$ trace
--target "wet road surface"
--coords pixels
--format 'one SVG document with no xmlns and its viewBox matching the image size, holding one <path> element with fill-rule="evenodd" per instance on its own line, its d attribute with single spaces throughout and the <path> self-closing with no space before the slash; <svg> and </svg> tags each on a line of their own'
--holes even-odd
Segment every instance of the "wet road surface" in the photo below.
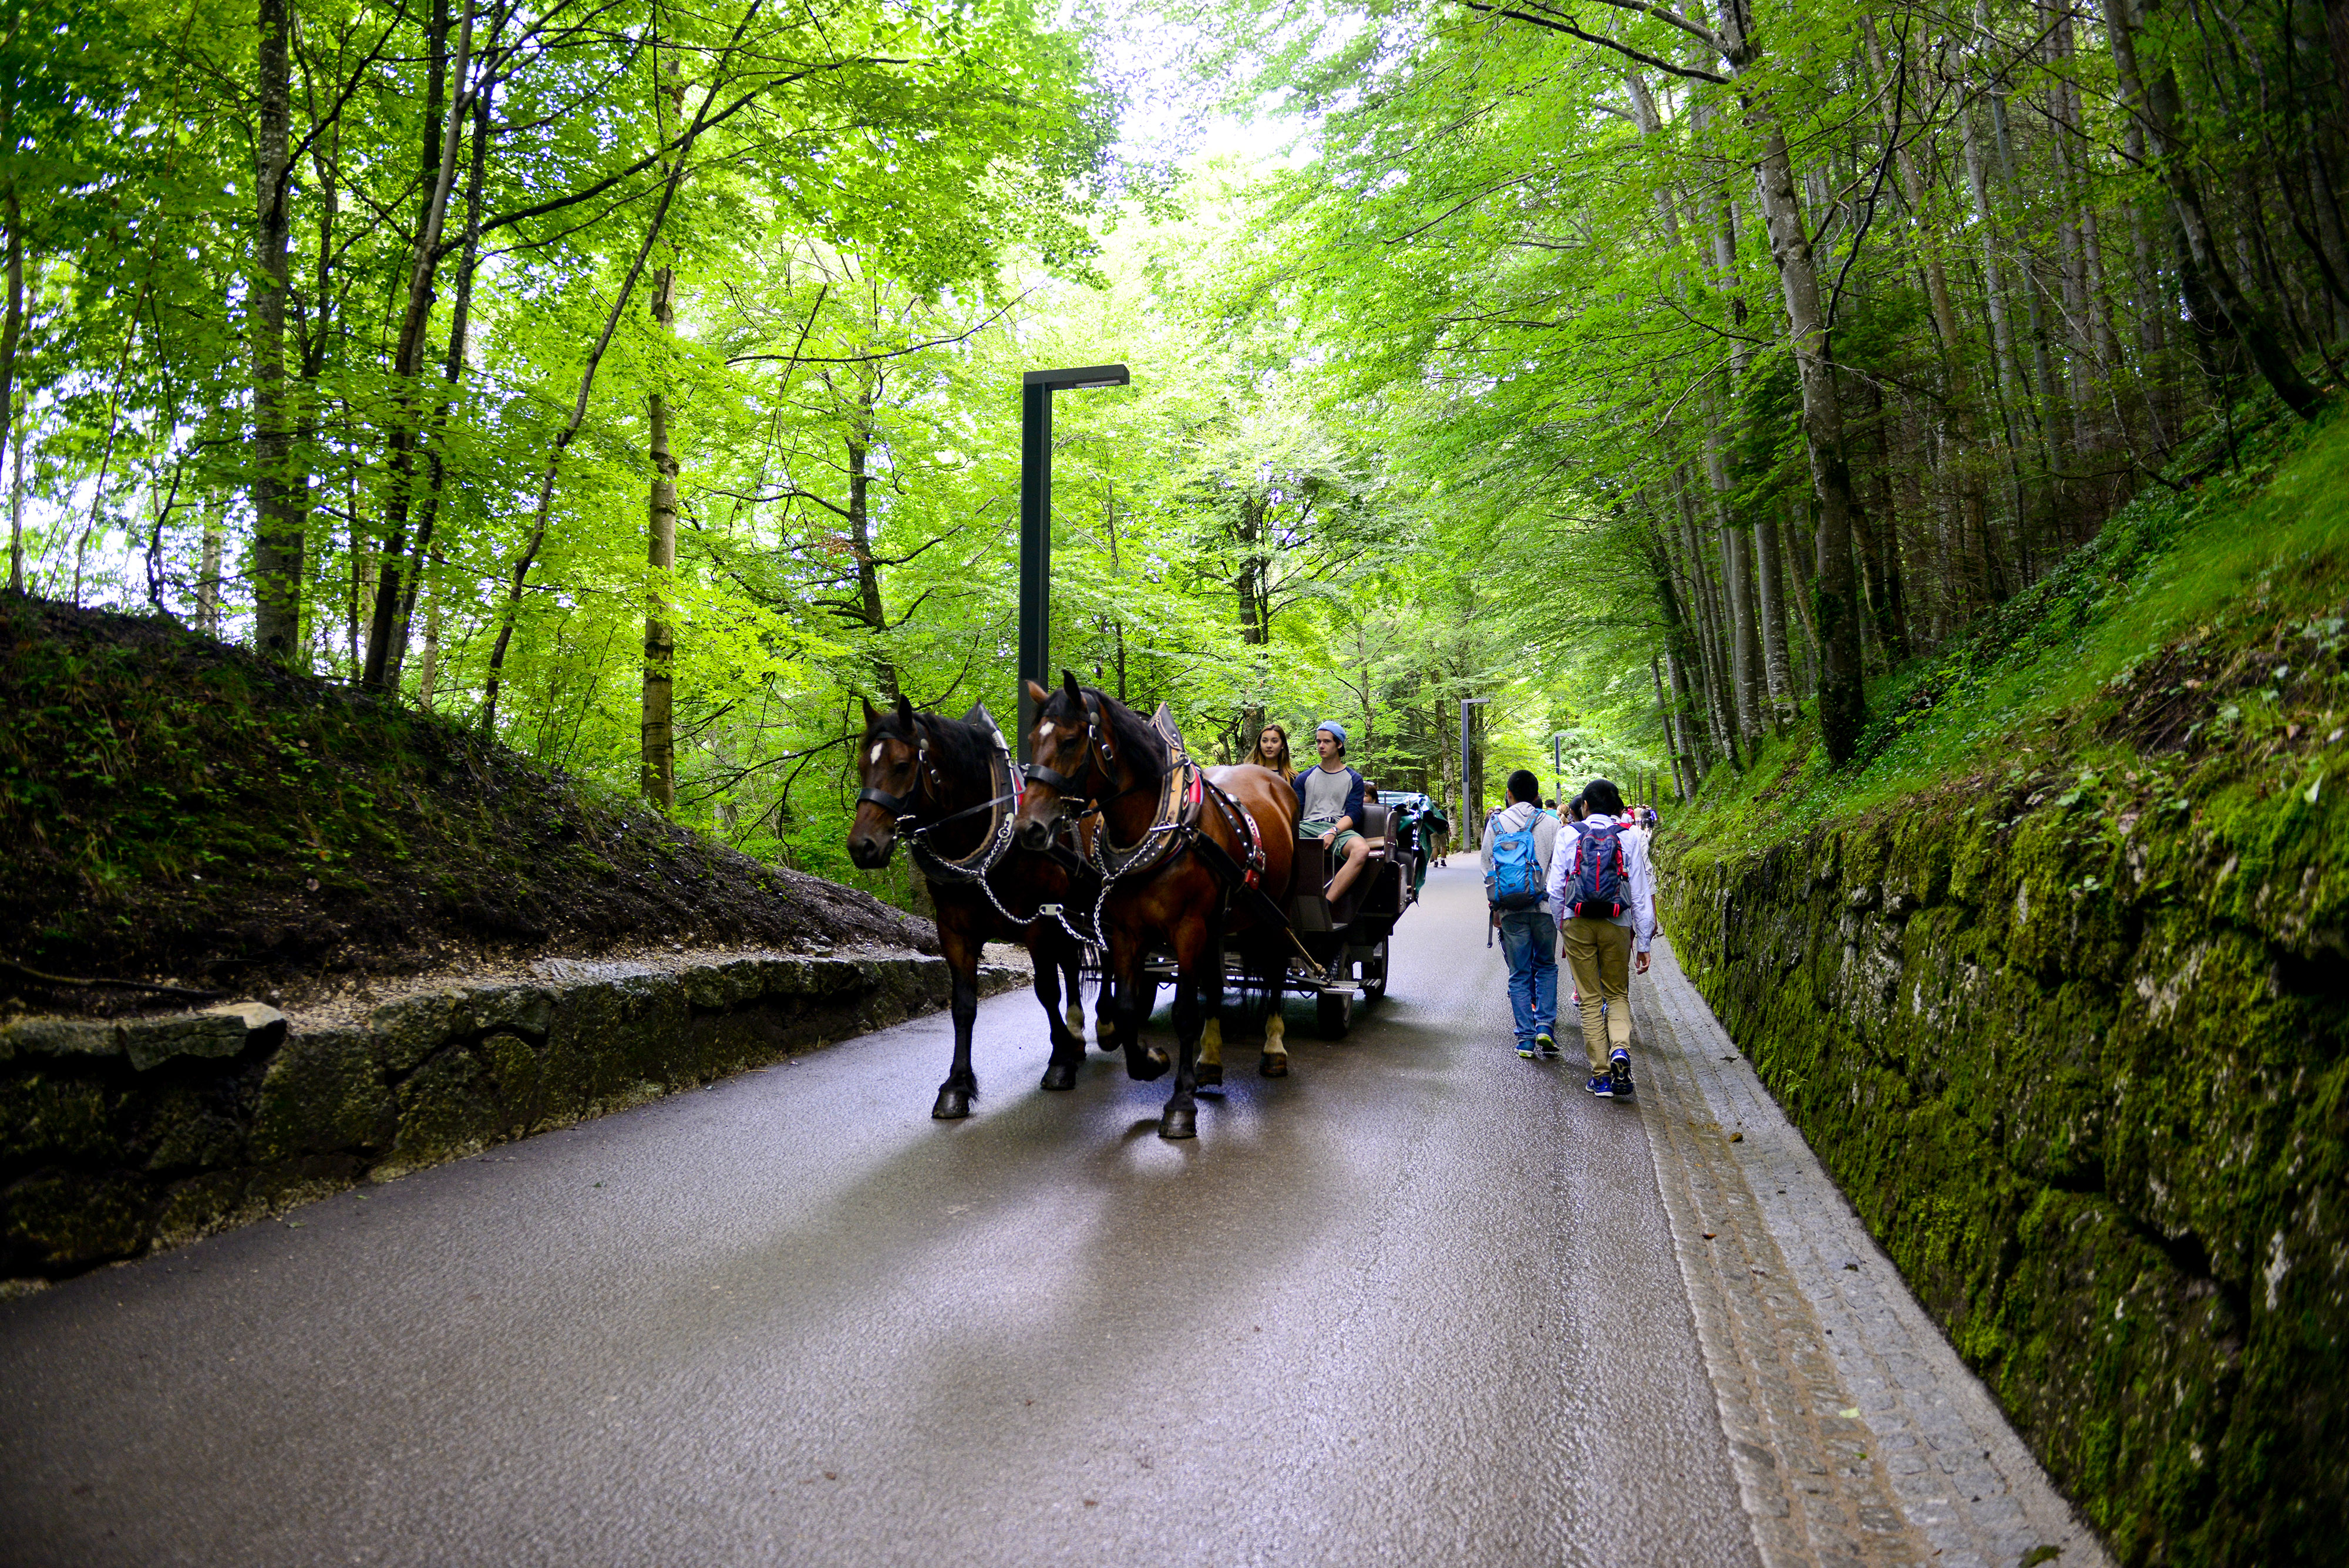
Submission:
<svg viewBox="0 0 2349 1568">
<path fill-rule="evenodd" d="M 1266 1082 L 1234 1029 L 1223 1096 L 1203 1099 L 1198 1140 L 1171 1145 L 1154 1136 L 1165 1084 L 1136 1085 L 1095 1052 L 1074 1094 L 1042 1095 L 1043 1020 L 1024 991 L 983 1003 L 976 1054 L 984 1093 L 968 1122 L 935 1125 L 926 1113 L 951 1044 L 943 1015 L 383 1186 L 0 1306 L 0 1559 L 11 1563 L 1740 1563 L 1762 1562 L 1691 1303 L 1640 1106 L 1588 1098 L 1573 1064 L 1523 1064 L 1511 1050 L 1499 950 L 1485 949 L 1476 873 L 1455 864 L 1397 931 L 1390 993 L 1340 1044 L 1315 1040 L 1306 1003 L 1291 1003 L 1292 1076 Z"/>
</svg>

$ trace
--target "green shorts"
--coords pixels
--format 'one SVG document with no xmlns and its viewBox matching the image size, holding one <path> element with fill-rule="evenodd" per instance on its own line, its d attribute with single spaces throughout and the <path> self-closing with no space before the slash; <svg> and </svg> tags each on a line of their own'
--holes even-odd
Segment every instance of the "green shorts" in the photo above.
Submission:
<svg viewBox="0 0 2349 1568">
<path fill-rule="evenodd" d="M 1340 831 L 1328 848 L 1333 864 L 1342 860 L 1350 842 L 1361 840 L 1363 836 L 1354 829 L 1350 827 Z M 1299 823 L 1297 836 L 1301 839 L 1319 839 L 1333 824 L 1328 819 L 1315 819 Z"/>
</svg>

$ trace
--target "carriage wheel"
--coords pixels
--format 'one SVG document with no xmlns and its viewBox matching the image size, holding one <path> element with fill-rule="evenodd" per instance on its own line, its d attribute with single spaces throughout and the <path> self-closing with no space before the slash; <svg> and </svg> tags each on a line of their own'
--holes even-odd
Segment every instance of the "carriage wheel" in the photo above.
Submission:
<svg viewBox="0 0 2349 1568">
<path fill-rule="evenodd" d="M 1319 1034 L 1325 1039 L 1334 1040 L 1343 1038 L 1350 1031 L 1353 1007 L 1353 997 L 1350 992 L 1322 992 L 1317 998 L 1316 1020 Z"/>
<path fill-rule="evenodd" d="M 1389 961 L 1390 938 L 1381 938 L 1375 945 L 1371 955 L 1362 962 L 1361 972 L 1362 988 L 1367 1001 L 1375 1002 L 1382 998 L 1386 992 Z"/>
</svg>

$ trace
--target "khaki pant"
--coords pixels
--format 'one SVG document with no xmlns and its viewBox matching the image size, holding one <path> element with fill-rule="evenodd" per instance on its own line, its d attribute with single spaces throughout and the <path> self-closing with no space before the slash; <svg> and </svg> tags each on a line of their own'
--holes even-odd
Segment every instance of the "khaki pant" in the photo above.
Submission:
<svg viewBox="0 0 2349 1568">
<path fill-rule="evenodd" d="M 1574 918 L 1560 925 L 1567 957 L 1578 995 L 1583 1034 L 1591 1074 L 1597 1075 L 1609 1072 L 1611 1049 L 1630 1047 L 1630 1018 L 1628 997 L 1632 937 L 1631 929 L 1602 919 Z M 1609 1004 L 1602 1019 L 1601 1001 Z"/>
</svg>

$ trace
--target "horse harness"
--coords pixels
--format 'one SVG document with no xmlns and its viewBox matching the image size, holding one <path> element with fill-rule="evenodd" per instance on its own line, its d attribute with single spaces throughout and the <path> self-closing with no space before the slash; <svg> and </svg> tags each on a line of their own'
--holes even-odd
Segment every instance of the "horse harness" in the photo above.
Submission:
<svg viewBox="0 0 2349 1568">
<path fill-rule="evenodd" d="M 1096 798 L 1084 798 L 1075 782 L 1041 764 L 1029 764 L 1027 776 L 1085 801 L 1080 817 L 1099 815 L 1102 819 L 1092 836 L 1091 864 L 1102 878 L 1091 925 L 1099 932 L 1107 899 L 1118 881 L 1154 870 L 1184 850 L 1194 849 L 1230 895 L 1247 893 L 1286 928 L 1288 919 L 1260 887 L 1267 862 L 1260 828 L 1255 820 L 1191 758 L 1166 705 L 1162 703 L 1149 722 L 1169 753 L 1170 763 L 1158 781 L 1159 801 L 1153 823 L 1131 846 L 1112 844 L 1103 810 L 1108 803 L 1148 785 L 1128 785 Z M 1114 783 L 1115 747 L 1094 696 L 1083 693 L 1088 742 L 1101 754 L 1102 778 Z M 1210 805 L 1247 849 L 1244 863 L 1200 827 Z"/>
<path fill-rule="evenodd" d="M 863 789 L 857 799 L 876 805 L 895 818 L 919 870 L 932 882 L 974 882 L 998 915 L 1014 927 L 1024 927 L 1050 914 L 1074 940 L 1092 946 L 1095 941 L 1070 926 L 1060 904 L 1041 903 L 1036 912 L 1022 918 L 1007 909 L 992 886 L 991 874 L 1010 847 L 1014 835 L 1013 805 L 1019 797 L 1009 751 L 999 726 L 982 703 L 975 703 L 962 722 L 982 725 L 988 737 L 990 799 L 910 829 L 903 825 L 912 813 L 913 800 L 874 788 Z M 988 830 L 970 852 L 959 857 L 947 856 L 927 844 L 927 836 L 948 824 L 983 811 L 991 813 Z M 945 789 L 918 724 L 913 729 L 918 765 L 934 795 L 944 798 Z"/>
</svg>

